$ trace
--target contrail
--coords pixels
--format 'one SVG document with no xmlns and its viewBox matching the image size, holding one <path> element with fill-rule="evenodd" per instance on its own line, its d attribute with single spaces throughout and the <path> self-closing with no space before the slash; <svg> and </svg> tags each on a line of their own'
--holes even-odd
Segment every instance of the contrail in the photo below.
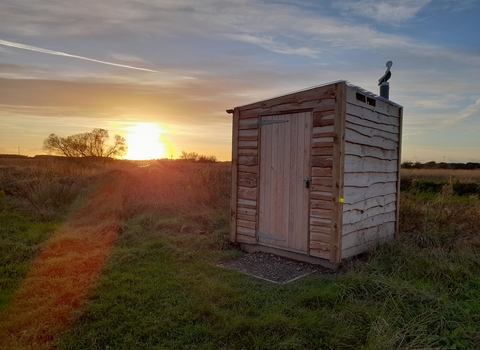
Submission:
<svg viewBox="0 0 480 350">
<path fill-rule="evenodd" d="M 112 62 L 103 61 L 81 56 L 69 54 L 67 53 L 45 49 L 33 46 L 16 43 L 3 40 L 0 39 L 0 45 L 21 49 L 26 50 L 38 52 L 47 54 L 67 57 L 85 60 L 98 63 L 119 67 L 150 72 L 153 72 L 157 73 L 159 71 L 149 69 L 132 66 L 114 63 Z"/>
</svg>

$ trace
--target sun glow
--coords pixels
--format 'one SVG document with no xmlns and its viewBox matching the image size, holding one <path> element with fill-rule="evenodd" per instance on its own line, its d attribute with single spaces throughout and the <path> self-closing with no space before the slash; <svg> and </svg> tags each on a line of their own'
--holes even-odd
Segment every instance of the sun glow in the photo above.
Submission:
<svg viewBox="0 0 480 350">
<path fill-rule="evenodd" d="M 161 134 L 165 131 L 157 125 L 152 123 L 139 123 L 127 128 L 128 132 L 125 137 L 127 141 L 128 149 L 125 159 L 138 160 L 159 159 L 167 156 L 165 144 L 161 142 Z"/>
</svg>

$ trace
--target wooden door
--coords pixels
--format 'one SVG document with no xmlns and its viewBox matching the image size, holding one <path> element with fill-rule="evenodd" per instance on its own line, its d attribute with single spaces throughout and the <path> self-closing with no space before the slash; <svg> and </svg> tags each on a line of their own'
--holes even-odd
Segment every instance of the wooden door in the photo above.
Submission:
<svg viewBox="0 0 480 350">
<path fill-rule="evenodd" d="M 310 178 L 310 160 L 312 113 L 308 112 L 296 113 L 261 117 L 260 173 L 259 214 L 259 223 L 257 235 L 259 244 L 273 246 L 297 252 L 308 252 L 309 213 L 309 190 L 306 186 L 305 180 Z"/>
</svg>

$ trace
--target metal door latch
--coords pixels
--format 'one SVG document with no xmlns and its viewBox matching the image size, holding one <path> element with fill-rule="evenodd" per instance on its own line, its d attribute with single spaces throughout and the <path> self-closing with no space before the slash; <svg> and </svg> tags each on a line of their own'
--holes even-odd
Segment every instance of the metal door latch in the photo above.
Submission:
<svg viewBox="0 0 480 350">
<path fill-rule="evenodd" d="M 307 188 L 307 190 L 310 186 L 310 184 L 312 180 L 311 178 L 306 178 L 303 180 L 305 184 L 305 188 Z"/>
</svg>

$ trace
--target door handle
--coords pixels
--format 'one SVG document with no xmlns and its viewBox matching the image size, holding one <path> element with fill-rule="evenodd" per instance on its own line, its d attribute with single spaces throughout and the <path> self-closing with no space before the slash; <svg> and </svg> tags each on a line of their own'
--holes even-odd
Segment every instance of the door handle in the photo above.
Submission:
<svg viewBox="0 0 480 350">
<path fill-rule="evenodd" d="M 311 178 L 306 178 L 303 180 L 305 184 L 305 188 L 308 188 L 306 189 L 310 188 L 310 184 L 312 180 Z"/>
</svg>

